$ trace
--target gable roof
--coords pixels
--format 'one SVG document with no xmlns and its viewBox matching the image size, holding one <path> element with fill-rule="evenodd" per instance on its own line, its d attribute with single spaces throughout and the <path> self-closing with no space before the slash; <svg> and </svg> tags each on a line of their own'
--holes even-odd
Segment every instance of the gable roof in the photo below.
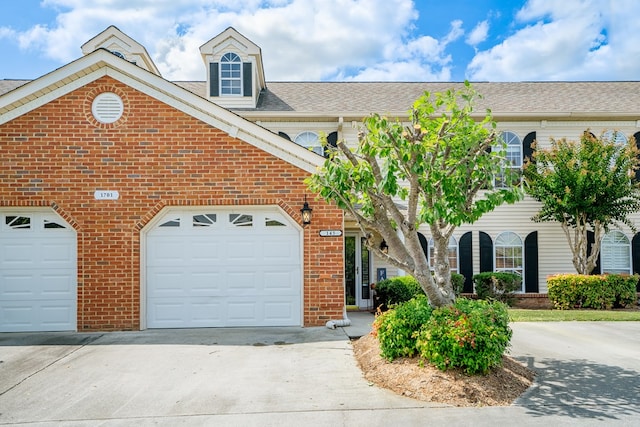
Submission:
<svg viewBox="0 0 640 427">
<path fill-rule="evenodd" d="M 11 88 L 8 92 L 0 93 L 0 125 L 7 122 L 106 75 L 229 134 L 302 169 L 312 173 L 323 163 L 324 158 L 292 142 L 288 141 L 265 128 L 184 89 L 168 81 L 157 75 L 114 55 L 106 49 L 99 49 L 35 80 L 24 83 L 24 81 L 4 81 L 0 88 Z"/>
<path fill-rule="evenodd" d="M 80 47 L 84 55 L 88 54 L 100 48 L 103 48 L 112 51 L 117 49 L 117 52 L 125 55 L 126 59 L 132 61 L 143 68 L 157 75 L 161 75 L 159 71 L 145 47 L 124 33 L 116 27 L 112 25 L 86 42 Z M 142 61 L 142 64 L 137 63 Z"/>
</svg>

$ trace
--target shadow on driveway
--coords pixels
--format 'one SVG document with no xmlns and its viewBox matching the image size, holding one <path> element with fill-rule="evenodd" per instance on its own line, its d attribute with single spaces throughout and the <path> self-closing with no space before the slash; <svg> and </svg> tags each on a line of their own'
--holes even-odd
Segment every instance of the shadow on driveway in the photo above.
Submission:
<svg viewBox="0 0 640 427">
<path fill-rule="evenodd" d="M 631 416 L 640 414 L 640 379 L 637 372 L 614 366 L 603 365 L 586 360 L 570 360 L 564 361 L 548 359 L 536 360 L 531 357 L 519 357 L 518 360 L 537 372 L 536 386 L 519 398 L 516 404 L 525 408 L 528 415 L 537 417 L 552 416 L 565 416 L 577 419 L 605 420 L 617 420 L 621 416 Z"/>
</svg>

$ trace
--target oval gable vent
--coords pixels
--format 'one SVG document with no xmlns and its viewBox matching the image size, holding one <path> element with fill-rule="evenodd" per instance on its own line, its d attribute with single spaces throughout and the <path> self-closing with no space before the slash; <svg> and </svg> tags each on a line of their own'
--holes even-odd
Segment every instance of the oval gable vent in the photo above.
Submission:
<svg viewBox="0 0 640 427">
<path fill-rule="evenodd" d="M 114 123 L 122 116 L 124 107 L 122 99 L 117 94 L 110 92 L 100 93 L 93 101 L 92 106 L 92 113 L 96 120 L 102 123 Z"/>
</svg>

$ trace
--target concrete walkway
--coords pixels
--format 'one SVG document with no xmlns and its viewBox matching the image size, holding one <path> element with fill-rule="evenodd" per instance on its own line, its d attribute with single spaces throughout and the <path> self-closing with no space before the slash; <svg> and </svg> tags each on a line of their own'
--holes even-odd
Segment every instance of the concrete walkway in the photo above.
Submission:
<svg viewBox="0 0 640 427">
<path fill-rule="evenodd" d="M 510 407 L 458 408 L 416 401 L 373 386 L 365 381 L 355 362 L 348 335 L 359 336 L 368 333 L 373 316 L 368 313 L 349 313 L 354 325 L 334 330 L 323 328 L 280 328 L 153 330 L 138 332 L 0 334 L 0 425 L 77 426 L 180 425 L 253 426 L 346 426 L 439 425 L 459 426 L 640 425 L 640 322 L 600 323 L 517 323 L 512 325 L 514 331 L 512 355 L 538 371 L 537 385 Z"/>
</svg>

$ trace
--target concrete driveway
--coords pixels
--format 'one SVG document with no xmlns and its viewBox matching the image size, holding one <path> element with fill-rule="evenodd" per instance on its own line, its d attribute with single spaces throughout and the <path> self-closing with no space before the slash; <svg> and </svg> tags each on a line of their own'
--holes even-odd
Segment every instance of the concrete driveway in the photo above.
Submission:
<svg viewBox="0 0 640 427">
<path fill-rule="evenodd" d="M 537 384 L 514 405 L 507 407 L 479 408 L 456 408 L 419 402 L 370 385 L 363 378 L 355 362 L 347 333 L 349 329 L 295 328 L 152 330 L 140 332 L 92 333 L 0 334 L 0 424 L 63 425 L 238 425 L 379 426 L 388 425 L 524 425 L 640 425 L 640 322 L 618 323 L 521 323 L 513 324 L 514 333 L 512 355 L 539 371 Z M 359 322 L 369 322 L 373 319 L 364 313 Z"/>
</svg>

